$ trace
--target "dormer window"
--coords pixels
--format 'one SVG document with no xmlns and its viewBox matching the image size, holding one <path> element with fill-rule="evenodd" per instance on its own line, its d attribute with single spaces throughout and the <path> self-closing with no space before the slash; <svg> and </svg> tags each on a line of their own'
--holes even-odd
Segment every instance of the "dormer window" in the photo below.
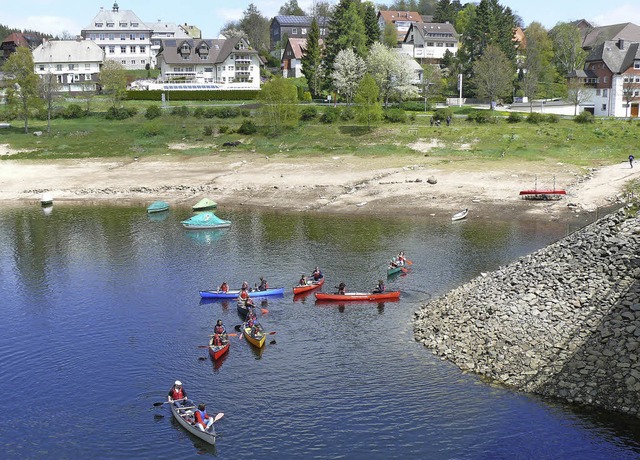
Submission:
<svg viewBox="0 0 640 460">
<path fill-rule="evenodd" d="M 131 23 L 131 26 L 133 27 L 137 27 L 140 25 L 137 23 Z"/>
<path fill-rule="evenodd" d="M 204 43 L 203 43 L 199 46 L 198 50 L 198 54 L 199 54 L 201 58 L 206 59 L 209 53 L 209 47 Z"/>
<path fill-rule="evenodd" d="M 114 23 L 112 22 L 108 22 L 107 25 L 107 27 L 111 27 L 112 29 L 114 27 Z"/>
<path fill-rule="evenodd" d="M 103 27 L 103 23 L 99 22 L 96 22 L 95 25 L 95 27 L 99 28 Z"/>
<path fill-rule="evenodd" d="M 123 28 L 126 27 L 127 27 L 127 23 L 125 22 L 121 22 L 120 21 L 119 26 Z"/>
</svg>

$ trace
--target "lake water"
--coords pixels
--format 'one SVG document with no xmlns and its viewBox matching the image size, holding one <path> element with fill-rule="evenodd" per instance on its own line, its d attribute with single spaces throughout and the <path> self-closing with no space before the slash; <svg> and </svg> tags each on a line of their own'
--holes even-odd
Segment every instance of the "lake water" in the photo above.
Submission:
<svg viewBox="0 0 640 460">
<path fill-rule="evenodd" d="M 5 389 L 0 436 L 1 458 L 194 458 L 197 454 L 222 458 L 366 458 L 491 459 L 562 458 L 625 459 L 640 458 L 640 423 L 635 419 L 576 407 L 491 386 L 436 357 L 413 339 L 411 320 L 423 302 L 564 236 L 571 228 L 565 224 L 530 221 L 440 221 L 433 218 L 375 218 L 219 211 L 218 215 L 233 222 L 232 228 L 215 231 L 186 231 L 178 222 L 190 215 L 190 209 L 172 209 L 163 216 L 148 217 L 143 207 L 84 207 L 56 206 L 48 217 L 37 206 L 8 208 L 0 211 L 0 294 L 3 315 L 0 324 L 0 381 Z M 253 284 L 263 275 L 272 287 L 287 286 L 286 295 L 265 300 L 261 306 L 269 312 L 259 318 L 266 330 L 275 332 L 261 351 L 234 337 L 227 357 L 214 364 L 202 348 L 216 320 L 221 318 L 230 331 L 241 322 L 234 302 L 201 301 L 197 290 L 213 288 L 225 280 L 236 288 L 244 279 Z M 400 301 L 384 303 L 315 304 L 313 295 L 294 300 L 290 288 L 317 264 L 326 274 L 325 292 L 343 280 L 351 291 L 369 290 L 384 275 L 388 259 L 402 249 L 413 263 L 410 273 L 388 280 L 386 287 L 403 291 Z M 175 379 L 180 379 L 192 400 L 207 402 L 209 413 L 226 413 L 217 424 L 217 446 L 209 446 L 185 432 L 171 417 L 167 406 L 157 407 Z"/>
</svg>

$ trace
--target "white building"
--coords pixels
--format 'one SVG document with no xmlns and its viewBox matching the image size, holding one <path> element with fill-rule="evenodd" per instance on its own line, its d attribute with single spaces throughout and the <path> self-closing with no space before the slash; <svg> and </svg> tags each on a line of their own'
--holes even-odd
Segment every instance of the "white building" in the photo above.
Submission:
<svg viewBox="0 0 640 460">
<path fill-rule="evenodd" d="M 111 10 L 101 9 L 89 26 L 82 29 L 81 34 L 85 39 L 93 41 L 104 50 L 105 59 L 114 60 L 120 63 L 127 69 L 145 69 L 147 65 L 153 66 L 151 39 L 153 29 L 144 23 L 130 10 L 119 10 L 119 5 L 115 2 Z"/>
<path fill-rule="evenodd" d="M 161 50 L 157 56 L 157 60 L 160 71 L 160 75 L 156 84 L 149 84 L 149 89 L 176 90 L 205 90 L 242 89 L 255 90 L 260 89 L 260 62 L 258 52 L 250 47 L 246 39 L 239 37 L 228 39 L 171 39 L 163 40 Z"/>
<path fill-rule="evenodd" d="M 87 40 L 77 40 L 73 41 L 45 41 L 33 51 L 34 69 L 35 73 L 41 77 L 50 74 L 55 74 L 57 82 L 61 85 L 61 90 L 69 92 L 88 90 L 95 90 L 104 57 L 103 50 L 94 42 Z"/>
<path fill-rule="evenodd" d="M 444 57 L 446 51 L 448 50 L 454 55 L 457 53 L 459 46 L 458 34 L 452 24 L 446 23 L 413 23 L 409 27 L 401 47 L 403 51 L 411 56 L 415 59 L 426 60 L 424 61 L 435 63 Z"/>
<path fill-rule="evenodd" d="M 174 38 L 183 39 L 192 38 L 185 28 L 183 26 L 170 23 L 162 22 L 159 20 L 158 22 L 149 24 L 152 29 L 151 42 L 151 54 L 152 66 L 154 69 L 157 65 L 156 57 L 162 46 L 162 40 Z"/>
</svg>

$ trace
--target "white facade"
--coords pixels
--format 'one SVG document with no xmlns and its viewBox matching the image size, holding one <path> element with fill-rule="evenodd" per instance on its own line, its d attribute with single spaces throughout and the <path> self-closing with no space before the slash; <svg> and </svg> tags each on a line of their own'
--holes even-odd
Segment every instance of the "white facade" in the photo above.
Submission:
<svg viewBox="0 0 640 460">
<path fill-rule="evenodd" d="M 118 5 L 114 3 L 112 10 L 101 9 L 89 26 L 81 30 L 81 34 L 85 39 L 93 41 L 102 48 L 106 59 L 113 60 L 120 63 L 127 69 L 145 69 L 147 65 L 153 66 L 151 42 L 152 29 L 144 23 L 130 10 L 120 11 Z"/>
<path fill-rule="evenodd" d="M 94 92 L 104 57 L 102 49 L 93 42 L 85 40 L 78 40 L 74 41 L 45 41 L 32 52 L 34 61 L 34 72 L 41 77 L 50 74 L 56 75 L 56 80 L 61 86 L 61 91 L 78 92 L 89 90 Z"/>
<path fill-rule="evenodd" d="M 152 29 L 151 40 L 151 55 L 152 67 L 156 69 L 157 63 L 156 57 L 162 46 L 162 40 L 172 38 L 176 38 L 187 39 L 191 37 L 183 27 L 175 24 L 158 21 L 159 22 L 149 25 Z"/>
</svg>

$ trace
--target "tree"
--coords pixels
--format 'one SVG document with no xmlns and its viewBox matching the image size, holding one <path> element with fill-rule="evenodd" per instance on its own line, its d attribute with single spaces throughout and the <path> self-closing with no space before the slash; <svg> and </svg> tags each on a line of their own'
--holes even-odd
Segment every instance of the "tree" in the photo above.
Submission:
<svg viewBox="0 0 640 460">
<path fill-rule="evenodd" d="M 365 72 L 366 68 L 365 61 L 351 49 L 347 49 L 339 52 L 334 63 L 334 68 L 331 77 L 335 90 L 346 99 L 347 104 L 350 104 L 357 90 L 359 84 Z"/>
<path fill-rule="evenodd" d="M 319 43 L 320 33 L 317 21 L 313 18 L 311 26 L 301 60 L 302 70 L 310 90 L 314 97 L 318 95 L 321 89 L 322 55 Z"/>
<path fill-rule="evenodd" d="M 369 48 L 375 42 L 380 40 L 380 29 L 378 23 L 377 16 L 374 4 L 370 2 L 363 3 L 364 13 L 364 22 L 366 37 L 366 47 Z"/>
<path fill-rule="evenodd" d="M 377 41 L 372 47 L 367 58 L 367 70 L 374 79 L 379 89 L 381 99 L 383 100 L 386 108 L 391 99 L 401 100 L 407 98 L 417 96 L 417 89 L 412 83 L 415 79 L 415 74 L 411 64 L 412 58 L 404 53 L 397 52 L 388 48 Z"/>
<path fill-rule="evenodd" d="M 239 37 L 246 38 L 247 36 L 243 30 L 241 26 L 240 21 L 229 21 L 225 23 L 219 33 L 228 39 Z"/>
<path fill-rule="evenodd" d="M 53 104 L 60 88 L 60 85 L 55 74 L 54 75 L 51 71 L 41 76 L 39 82 L 39 90 L 41 97 L 44 102 L 47 112 L 47 133 L 50 133 L 51 121 L 51 116 L 53 109 Z"/>
<path fill-rule="evenodd" d="M 383 30 L 382 43 L 387 47 L 392 48 L 398 46 L 398 40 L 397 29 L 393 23 L 386 23 Z"/>
<path fill-rule="evenodd" d="M 333 15 L 328 24 L 328 31 L 325 42 L 325 54 L 324 65 L 329 78 L 334 69 L 333 65 L 337 56 L 341 51 L 349 49 L 354 51 L 358 56 L 362 57 L 367 53 L 365 27 L 359 11 L 357 0 L 341 0 L 336 6 Z"/>
<path fill-rule="evenodd" d="M 260 13 L 255 4 L 251 3 L 243 13 L 243 17 L 240 21 L 240 27 L 247 37 L 250 45 L 256 50 L 260 51 L 269 49 L 269 35 L 270 21 Z"/>
<path fill-rule="evenodd" d="M 39 83 L 39 78 L 34 72 L 34 63 L 31 51 L 28 47 L 18 47 L 15 53 L 11 54 L 4 64 L 3 69 L 6 75 L 7 85 L 7 100 L 10 105 L 15 108 L 18 114 L 24 121 L 24 127 L 25 133 L 28 133 L 28 122 L 31 111 L 38 107 L 41 102 L 38 91 Z"/>
<path fill-rule="evenodd" d="M 287 127 L 295 126 L 299 118 L 298 111 L 297 87 L 290 80 L 281 77 L 277 77 L 272 80 L 264 84 L 260 92 L 259 99 L 261 103 L 260 113 L 270 133 L 275 135 L 280 134 Z"/>
<path fill-rule="evenodd" d="M 442 0 L 438 0 L 436 4 L 434 13 L 433 14 L 433 22 L 442 23 L 449 22 L 453 24 L 459 11 L 463 9 L 459 1 Z"/>
<path fill-rule="evenodd" d="M 392 76 L 393 86 L 391 97 L 398 102 L 408 99 L 413 99 L 418 97 L 418 87 L 413 83 L 417 80 L 417 75 L 415 69 L 416 62 L 412 57 L 405 53 L 390 50 L 395 60 L 395 75 Z"/>
<path fill-rule="evenodd" d="M 314 0 L 308 15 L 317 18 L 321 17 L 326 18 L 330 18 L 331 15 L 332 5 L 329 1 L 316 1 Z"/>
<path fill-rule="evenodd" d="M 522 68 L 523 72 L 522 87 L 525 96 L 529 97 L 530 107 L 530 111 L 532 111 L 532 101 L 538 94 L 541 86 L 548 87 L 553 80 L 554 73 L 551 61 L 553 56 L 552 44 L 547 32 L 541 24 L 537 22 L 532 22 L 527 28 L 525 33 L 526 43 L 526 47 L 525 56 Z"/>
<path fill-rule="evenodd" d="M 512 63 L 505 55 L 500 48 L 495 45 L 489 45 L 486 49 L 484 55 L 474 63 L 473 67 L 474 75 L 473 77 L 478 96 L 487 98 L 491 103 L 502 97 L 511 93 L 514 72 Z M 493 103 L 491 107 L 493 111 Z"/>
<path fill-rule="evenodd" d="M 588 93 L 584 84 L 579 78 L 572 78 L 568 80 L 567 89 L 567 98 L 569 102 L 573 103 L 574 107 L 574 116 L 578 115 L 577 114 L 577 109 L 579 105 L 583 102 L 588 99 Z"/>
<path fill-rule="evenodd" d="M 428 98 L 440 92 L 442 87 L 442 74 L 439 66 L 432 64 L 425 64 L 423 67 L 422 77 L 420 83 L 420 92 L 424 99 L 425 113 L 427 110 Z"/>
<path fill-rule="evenodd" d="M 368 74 L 365 74 L 358 87 L 355 97 L 355 106 L 357 119 L 362 122 L 366 122 L 369 129 L 371 129 L 371 125 L 381 119 L 382 115 L 382 109 L 378 99 L 379 99 L 379 90 L 372 76 Z"/>
<path fill-rule="evenodd" d="M 583 50 L 581 45 L 582 41 L 580 30 L 574 25 L 567 23 L 558 23 L 550 32 L 550 36 L 553 46 L 554 57 L 553 61 L 560 76 L 565 77 L 577 70 L 583 68 L 587 53 Z"/>
<path fill-rule="evenodd" d="M 288 16 L 305 16 L 305 14 L 298 4 L 297 0 L 290 0 L 280 7 L 278 13 L 279 15 Z"/>
<path fill-rule="evenodd" d="M 126 90 L 126 73 L 124 67 L 119 63 L 113 60 L 106 60 L 101 69 L 99 78 L 103 93 L 107 95 L 111 102 L 113 108 L 116 108 L 117 103 L 121 100 Z"/>
</svg>

